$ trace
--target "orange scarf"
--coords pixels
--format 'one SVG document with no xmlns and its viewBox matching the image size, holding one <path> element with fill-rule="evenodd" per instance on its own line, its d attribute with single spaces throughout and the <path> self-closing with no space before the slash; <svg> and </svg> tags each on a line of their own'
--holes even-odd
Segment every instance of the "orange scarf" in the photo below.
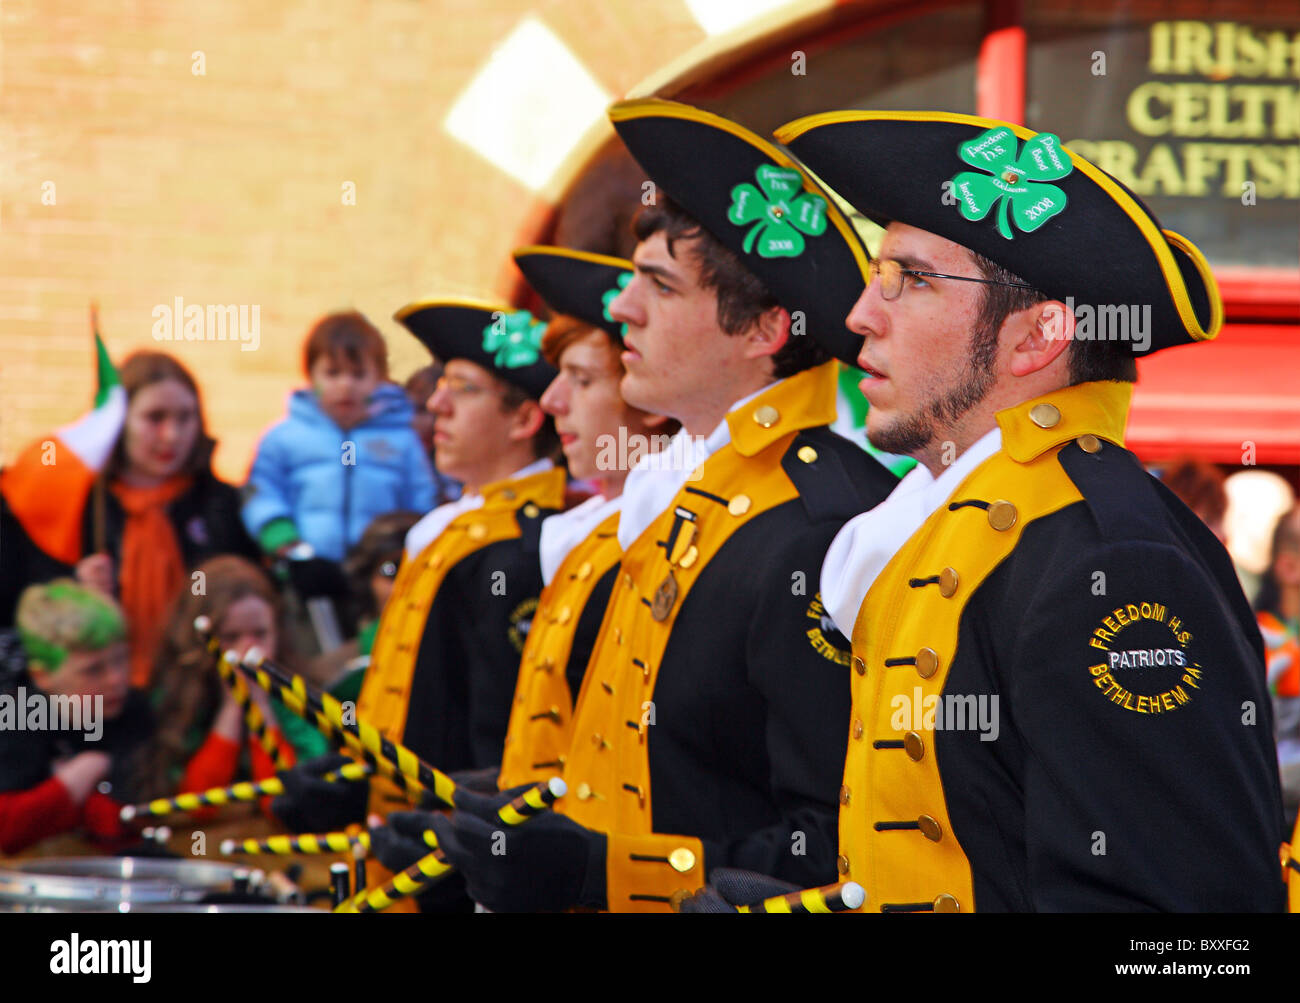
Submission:
<svg viewBox="0 0 1300 1003">
<path fill-rule="evenodd" d="M 166 506 L 191 486 L 191 477 L 180 476 L 153 487 L 141 488 L 114 481 L 110 487 L 127 516 L 120 551 L 121 566 L 120 573 L 121 600 L 128 626 L 132 687 L 146 687 L 152 674 L 154 653 L 164 628 L 164 619 L 168 606 L 184 584 L 185 569 L 178 540 L 166 512 Z"/>
</svg>

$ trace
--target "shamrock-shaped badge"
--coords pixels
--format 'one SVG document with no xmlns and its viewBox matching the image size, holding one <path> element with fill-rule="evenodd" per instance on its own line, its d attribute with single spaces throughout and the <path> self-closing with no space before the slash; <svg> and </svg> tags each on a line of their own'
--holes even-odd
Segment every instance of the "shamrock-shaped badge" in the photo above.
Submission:
<svg viewBox="0 0 1300 1003">
<path fill-rule="evenodd" d="M 602 314 L 607 321 L 614 322 L 610 307 L 612 302 L 629 284 L 632 278 L 632 273 L 624 271 L 620 274 L 614 287 L 606 291 L 602 297 Z M 627 323 L 622 323 L 620 331 L 620 336 L 625 338 L 627 331 Z"/>
<path fill-rule="evenodd" d="M 826 201 L 820 196 L 803 191 L 801 176 L 797 170 L 764 164 L 756 169 L 757 189 L 749 183 L 742 183 L 732 189 L 732 204 L 727 215 L 728 220 L 737 226 L 754 225 L 745 236 L 743 247 L 745 253 L 752 253 L 756 244 L 758 256 L 766 258 L 796 257 L 803 253 L 806 245 L 804 235 L 819 237 L 827 227 Z"/>
<path fill-rule="evenodd" d="M 958 152 L 964 161 L 989 173 L 961 172 L 951 179 L 961 215 L 969 221 L 983 220 L 995 208 L 998 232 L 1006 239 L 1014 239 L 1011 221 L 1023 232 L 1033 232 L 1066 208 L 1067 198 L 1063 189 L 1045 182 L 1063 178 L 1073 171 L 1073 163 L 1055 134 L 1041 133 L 1028 140 L 1017 157 L 1018 140 L 1010 128 L 996 127 L 961 145 Z"/>
<path fill-rule="evenodd" d="M 509 313 L 496 311 L 490 324 L 485 327 L 482 347 L 485 352 L 493 355 L 493 361 L 496 366 L 511 369 L 533 364 L 539 356 L 542 335 L 546 327 L 545 323 L 534 319 L 528 311 L 517 311 Z"/>
</svg>

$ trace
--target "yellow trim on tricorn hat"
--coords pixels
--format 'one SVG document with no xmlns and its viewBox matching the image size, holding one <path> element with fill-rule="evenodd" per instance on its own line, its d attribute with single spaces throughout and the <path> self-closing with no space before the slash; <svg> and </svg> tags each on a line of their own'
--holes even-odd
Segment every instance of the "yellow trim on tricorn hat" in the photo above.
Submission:
<svg viewBox="0 0 1300 1003">
<path fill-rule="evenodd" d="M 838 358 L 852 365 L 861 347 L 861 338 L 846 329 L 845 320 L 867 279 L 869 256 L 859 236 L 828 195 L 789 156 L 767 140 L 732 121 L 694 107 L 660 99 L 641 99 L 615 103 L 608 114 L 624 144 L 652 181 L 745 265 L 802 327 L 794 327 L 795 334 L 805 331 Z"/>
<path fill-rule="evenodd" d="M 628 283 L 633 275 L 633 263 L 625 259 L 555 246 L 529 245 L 513 252 L 514 259 L 527 281 L 553 311 L 570 316 L 605 331 L 616 338 L 621 339 L 625 325 L 614 320 L 609 311 L 609 304 Z"/>
<path fill-rule="evenodd" d="M 1162 228 L 1146 206 L 1117 180 L 1061 144 L 1057 137 L 1008 122 L 957 113 L 848 110 L 811 115 L 783 125 L 775 133 L 818 177 L 864 214 L 880 222 L 897 221 L 937 234 L 995 261 L 1056 300 L 1072 297 L 1076 306 L 1152 308 L 1149 351 L 1216 337 L 1223 323 L 1223 308 L 1216 282 L 1202 253 L 1186 238 Z M 969 171 L 972 166 L 988 171 L 988 177 Z M 989 144 L 998 156 L 977 149 Z"/>
</svg>

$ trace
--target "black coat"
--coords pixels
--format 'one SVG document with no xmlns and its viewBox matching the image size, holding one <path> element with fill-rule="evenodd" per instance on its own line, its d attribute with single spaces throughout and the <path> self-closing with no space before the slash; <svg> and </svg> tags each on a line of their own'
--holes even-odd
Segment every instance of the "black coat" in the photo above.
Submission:
<svg viewBox="0 0 1300 1003">
<path fill-rule="evenodd" d="M 1260 635 L 1227 554 L 1205 525 L 1126 451 L 1109 446 L 1093 456 L 1072 443 L 1060 452 L 1060 462 L 1085 499 L 1028 526 L 1013 553 L 983 584 L 965 611 L 947 689 L 952 693 L 1002 695 L 1000 740 L 983 743 L 977 730 L 936 731 L 935 748 L 954 830 L 969 858 L 979 910 L 1126 911 L 1145 909 L 1192 911 L 1281 910 L 1284 891 L 1276 869 L 1283 822 Z"/>
<path fill-rule="evenodd" d="M 1268 911 L 1283 907 L 1278 851 L 1283 834 L 1278 773 L 1259 631 L 1224 548 L 1195 516 L 1120 446 L 1130 391 L 1125 384 L 1098 382 L 1065 387 L 998 413 L 1002 448 L 972 470 L 875 577 L 853 624 L 854 701 L 840 818 L 840 873 L 865 886 L 868 911 Z"/>
</svg>

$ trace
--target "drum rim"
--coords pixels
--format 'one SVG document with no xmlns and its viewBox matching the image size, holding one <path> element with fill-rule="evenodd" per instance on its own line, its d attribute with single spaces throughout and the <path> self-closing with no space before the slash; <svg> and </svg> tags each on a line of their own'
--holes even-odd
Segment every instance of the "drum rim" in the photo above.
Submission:
<svg viewBox="0 0 1300 1003">
<path fill-rule="evenodd" d="M 48 901 L 64 904 L 83 903 L 89 906 L 98 906 L 112 902 L 157 903 L 195 901 L 215 891 L 228 890 L 239 867 L 218 862 L 128 857 L 50 857 L 7 861 L 0 868 L 0 903 L 33 904 Z M 106 870 L 105 862 L 112 862 L 118 875 L 90 873 L 96 862 Z M 60 873 L 60 867 L 73 873 Z"/>
</svg>

